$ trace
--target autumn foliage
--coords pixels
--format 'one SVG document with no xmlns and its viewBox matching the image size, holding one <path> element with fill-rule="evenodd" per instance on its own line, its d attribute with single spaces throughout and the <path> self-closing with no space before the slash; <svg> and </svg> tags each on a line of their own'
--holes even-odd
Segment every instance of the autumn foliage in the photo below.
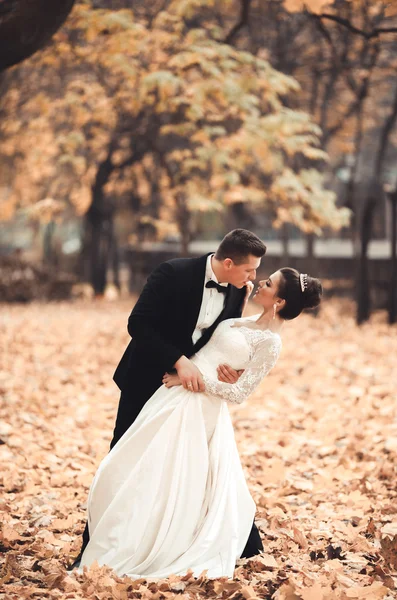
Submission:
<svg viewBox="0 0 397 600">
<path fill-rule="evenodd" d="M 318 167 L 327 157 L 319 147 L 321 132 L 305 112 L 288 107 L 287 101 L 300 91 L 297 81 L 273 68 L 265 58 L 224 42 L 222 29 L 217 30 L 211 16 L 212 2 L 189 2 L 173 1 L 154 13 L 149 21 L 130 9 L 119 10 L 99 9 L 89 3 L 78 3 L 53 45 L 20 67 L 21 86 L 10 76 L 10 88 L 3 101 L 6 114 L 15 115 L 3 124 L 4 141 L 1 152 L 14 164 L 12 189 L 3 207 L 3 216 L 12 215 L 16 206 L 24 206 L 41 199 L 45 187 L 47 196 L 66 200 L 81 215 L 96 201 L 100 212 L 105 210 L 96 196 L 101 172 L 101 192 L 118 197 L 129 192 L 142 164 L 157 178 L 162 202 L 157 215 L 142 211 L 142 218 L 177 224 L 182 234 L 189 233 L 189 214 L 199 211 L 218 210 L 237 202 L 247 202 L 257 209 L 266 210 L 276 227 L 289 221 L 305 231 L 321 232 L 324 226 L 339 227 L 348 223 L 348 211 L 336 207 L 334 194 L 327 190 Z M 105 162 L 109 169 L 100 171 Z"/>
</svg>

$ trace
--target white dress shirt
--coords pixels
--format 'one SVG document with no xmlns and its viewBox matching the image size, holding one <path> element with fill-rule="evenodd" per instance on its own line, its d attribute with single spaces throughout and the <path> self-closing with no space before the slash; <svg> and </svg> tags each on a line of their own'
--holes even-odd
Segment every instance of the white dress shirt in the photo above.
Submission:
<svg viewBox="0 0 397 600">
<path fill-rule="evenodd" d="M 205 329 L 212 325 L 223 310 L 226 294 L 220 292 L 215 288 L 206 288 L 206 283 L 211 280 L 219 283 L 217 278 L 212 268 L 212 258 L 214 254 L 208 256 L 207 261 L 203 289 L 203 295 L 199 314 L 195 329 L 192 336 L 193 343 L 196 343 Z M 220 283 L 221 286 L 227 287 L 228 283 Z"/>
</svg>

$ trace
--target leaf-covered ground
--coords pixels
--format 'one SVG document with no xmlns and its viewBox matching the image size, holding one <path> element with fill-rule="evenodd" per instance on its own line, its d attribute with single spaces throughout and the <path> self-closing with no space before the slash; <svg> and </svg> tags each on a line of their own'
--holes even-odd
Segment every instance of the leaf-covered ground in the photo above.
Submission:
<svg viewBox="0 0 397 600">
<path fill-rule="evenodd" d="M 265 554 L 253 560 L 241 561 L 232 580 L 193 579 L 190 575 L 151 583 L 116 577 L 110 570 L 95 568 L 81 575 L 69 575 L 64 568 L 79 549 L 88 489 L 98 463 L 108 450 L 119 396 L 112 380 L 113 371 L 128 341 L 126 324 L 132 301 L 87 303 L 82 301 L 71 304 L 2 305 L 0 315 L 0 394 L 2 399 L 0 415 L 0 495 L 1 519 L 0 548 L 2 555 L 0 597 L 5 599 L 86 598 L 123 600 L 129 598 L 160 600 L 176 597 L 186 600 L 212 598 L 300 600 L 391 599 L 397 595 L 397 395 L 397 328 L 386 325 L 384 315 L 377 315 L 359 330 L 353 323 L 352 306 L 347 302 L 326 302 L 319 317 L 305 316 L 285 326 L 283 351 L 279 362 L 259 390 L 246 404 L 232 409 L 239 449 L 251 490 L 258 507 L 257 522 L 264 538 Z"/>
</svg>

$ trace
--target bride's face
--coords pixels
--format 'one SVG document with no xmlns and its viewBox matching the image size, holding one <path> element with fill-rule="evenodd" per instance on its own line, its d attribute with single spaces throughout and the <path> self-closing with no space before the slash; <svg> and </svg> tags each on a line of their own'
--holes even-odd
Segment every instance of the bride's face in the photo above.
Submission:
<svg viewBox="0 0 397 600">
<path fill-rule="evenodd" d="M 258 285 L 258 287 L 252 298 L 255 303 L 259 304 L 263 307 L 265 311 L 271 310 L 274 304 L 280 301 L 278 294 L 279 285 L 282 277 L 281 271 L 277 271 L 269 276 L 268 280 L 261 280 Z"/>
</svg>

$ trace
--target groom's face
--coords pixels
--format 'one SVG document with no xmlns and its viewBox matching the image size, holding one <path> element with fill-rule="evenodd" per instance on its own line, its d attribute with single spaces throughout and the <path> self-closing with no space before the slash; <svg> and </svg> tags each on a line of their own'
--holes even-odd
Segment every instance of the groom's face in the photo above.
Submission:
<svg viewBox="0 0 397 600">
<path fill-rule="evenodd" d="M 224 264 L 227 276 L 227 283 L 229 283 L 240 289 L 246 285 L 250 281 L 254 281 L 256 277 L 256 272 L 260 265 L 261 259 L 252 255 L 249 255 L 244 259 L 242 264 L 235 264 L 232 259 L 225 259 Z"/>
</svg>

